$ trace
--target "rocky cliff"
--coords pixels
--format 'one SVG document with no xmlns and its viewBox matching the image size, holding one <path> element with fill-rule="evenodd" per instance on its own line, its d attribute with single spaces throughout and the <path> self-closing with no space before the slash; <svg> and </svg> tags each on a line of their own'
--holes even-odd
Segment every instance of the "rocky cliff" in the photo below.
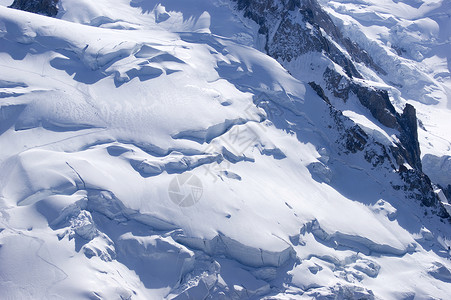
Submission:
<svg viewBox="0 0 451 300">
<path fill-rule="evenodd" d="M 13 8 L 34 13 L 36 13 L 52 17 L 58 13 L 58 6 L 59 0 L 14 0 L 13 4 L 9 7 Z"/>
</svg>

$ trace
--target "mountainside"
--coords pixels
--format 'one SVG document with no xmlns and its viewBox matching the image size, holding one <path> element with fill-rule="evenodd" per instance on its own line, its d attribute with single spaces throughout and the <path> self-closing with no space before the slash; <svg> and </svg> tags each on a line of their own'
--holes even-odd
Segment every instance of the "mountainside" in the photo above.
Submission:
<svg viewBox="0 0 451 300">
<path fill-rule="evenodd" d="M 0 299 L 447 299 L 451 291 L 451 176 L 451 103 L 451 6 L 449 1 L 395 0 L 328 1 L 304 0 L 108 0 L 0 1 Z"/>
</svg>

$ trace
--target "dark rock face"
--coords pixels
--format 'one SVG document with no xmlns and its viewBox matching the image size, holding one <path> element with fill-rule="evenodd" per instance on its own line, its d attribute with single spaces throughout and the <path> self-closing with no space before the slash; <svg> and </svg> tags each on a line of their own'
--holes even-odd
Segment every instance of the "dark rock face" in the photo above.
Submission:
<svg viewBox="0 0 451 300">
<path fill-rule="evenodd" d="M 416 112 L 414 107 L 410 104 L 406 104 L 403 112 L 399 119 L 399 124 L 401 128 L 400 140 L 406 152 L 402 154 L 407 160 L 411 166 L 419 170 L 422 170 L 422 167 L 420 153 L 420 148 L 418 140 L 417 123 Z"/>
<path fill-rule="evenodd" d="M 437 215 L 443 218 L 450 218 L 450 216 L 444 207 L 438 199 L 436 195 L 433 190 L 431 181 L 425 174 L 414 169 L 409 170 L 405 167 L 401 166 L 399 173 L 401 177 L 407 184 L 403 186 L 394 186 L 395 189 L 402 189 L 407 192 L 410 197 L 415 199 L 419 201 L 424 205 L 428 207 L 432 207 L 436 209 L 435 212 Z"/>
<path fill-rule="evenodd" d="M 390 128 L 397 128 L 397 114 L 392 104 L 391 103 L 387 92 L 383 90 L 374 89 L 369 87 L 364 87 L 353 82 L 350 86 L 351 91 L 356 95 L 362 105 L 368 108 L 372 115 L 382 124 Z M 415 120 L 416 123 L 416 117 Z"/>
<path fill-rule="evenodd" d="M 375 63 L 365 50 L 361 49 L 359 45 L 344 37 L 335 25 L 329 16 L 320 6 L 316 0 L 234 0 L 238 2 L 238 8 L 244 11 L 245 16 L 253 20 L 260 25 L 260 33 L 267 36 L 266 50 L 269 55 L 277 59 L 281 58 L 284 60 L 289 61 L 305 53 L 313 51 L 319 52 L 323 51 L 332 61 L 341 66 L 349 77 L 362 77 L 357 70 L 351 60 L 346 57 L 322 32 L 323 31 L 346 49 L 354 61 L 363 63 L 382 74 L 387 73 Z M 299 23 L 299 17 L 303 18 L 303 24 Z"/>
<path fill-rule="evenodd" d="M 363 63 L 370 67 L 379 73 L 386 75 L 385 71 L 375 63 L 365 50 L 361 49 L 359 45 L 348 38 L 345 38 L 339 29 L 334 24 L 330 17 L 321 7 L 316 0 L 299 0 L 300 4 L 300 10 L 304 18 L 304 20 L 316 27 L 322 29 L 335 41 L 342 45 L 351 56 L 353 60 L 359 63 Z M 339 62 L 338 64 L 342 66 Z"/>
<path fill-rule="evenodd" d="M 448 187 L 442 187 L 442 190 L 449 203 L 451 203 L 451 185 L 446 186 Z"/>
<path fill-rule="evenodd" d="M 332 119 L 339 136 L 335 143 L 341 146 L 341 150 L 346 154 L 352 153 L 354 154 L 364 150 L 369 141 L 369 137 L 359 126 L 354 123 L 348 118 L 343 115 L 342 111 L 336 109 L 333 105 L 329 104 L 329 114 Z"/>
<path fill-rule="evenodd" d="M 325 79 L 327 89 L 331 91 L 335 97 L 342 99 L 345 101 L 349 98 L 350 93 L 353 93 L 364 107 L 368 108 L 372 115 L 382 124 L 390 128 L 400 128 L 397 123 L 397 114 L 394 107 L 391 103 L 387 92 L 383 90 L 375 89 L 367 86 L 363 86 L 352 81 L 348 78 L 329 68 L 327 68 L 322 77 Z"/>
<path fill-rule="evenodd" d="M 330 100 L 329 100 L 321 86 L 317 84 L 314 82 L 309 82 L 309 84 L 312 88 L 327 104 L 331 105 Z"/>
<path fill-rule="evenodd" d="M 358 99 L 360 103 L 370 111 L 373 117 L 383 125 L 389 128 L 397 129 L 399 133 L 398 137 L 400 141 L 398 145 L 398 149 L 393 149 L 398 157 L 397 161 L 400 166 L 405 161 L 413 167 L 421 171 L 422 170 L 419 145 L 418 140 L 416 111 L 412 105 L 407 104 L 402 114 L 399 115 L 391 103 L 387 91 L 361 85 L 340 74 L 334 70 L 327 68 L 323 75 L 326 83 L 326 88 L 336 97 L 346 101 L 352 92 Z"/>
<path fill-rule="evenodd" d="M 34 13 L 40 14 L 52 17 L 58 13 L 58 4 L 59 0 L 14 0 L 14 1 L 10 8 L 13 8 Z"/>
<path fill-rule="evenodd" d="M 326 68 L 323 74 L 324 82 L 325 80 L 326 87 L 334 96 L 341 99 L 345 101 L 348 99 L 350 91 L 350 81 L 344 76 L 340 74 L 336 71 L 330 68 Z"/>
</svg>

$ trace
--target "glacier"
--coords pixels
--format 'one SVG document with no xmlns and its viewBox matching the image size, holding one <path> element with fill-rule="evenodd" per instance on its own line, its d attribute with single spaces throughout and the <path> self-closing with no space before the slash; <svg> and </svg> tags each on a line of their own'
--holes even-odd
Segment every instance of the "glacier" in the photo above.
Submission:
<svg viewBox="0 0 451 300">
<path fill-rule="evenodd" d="M 450 77 L 451 9 L 448 1 L 393 0 L 319 0 L 239 0 L 131 0 L 60 0 L 55 18 L 7 7 L 12 1 L 0 1 L 0 299 L 448 299 L 451 292 L 451 210 L 447 198 L 451 192 L 449 158 L 451 154 L 450 117 L 451 81 Z M 313 48 L 298 49 L 304 42 L 293 31 L 312 41 Z"/>
</svg>

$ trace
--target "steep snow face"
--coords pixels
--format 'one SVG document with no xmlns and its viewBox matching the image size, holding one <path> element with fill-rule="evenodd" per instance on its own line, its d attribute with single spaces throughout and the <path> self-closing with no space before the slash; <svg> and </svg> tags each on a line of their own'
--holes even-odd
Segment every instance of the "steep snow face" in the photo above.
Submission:
<svg viewBox="0 0 451 300">
<path fill-rule="evenodd" d="M 437 297 L 444 299 L 449 295 L 450 275 L 449 249 L 451 236 L 450 223 L 437 217 L 437 207 L 425 208 L 408 196 L 422 194 L 420 190 L 405 191 L 405 180 L 393 169 L 399 167 L 388 146 L 394 145 L 393 133 L 364 116 L 354 118 L 369 125 L 363 131 L 354 121 L 352 108 L 343 113 L 319 97 L 315 89 L 290 75 L 277 61 L 255 49 L 263 44 L 258 25 L 243 16 L 230 1 L 85 1 L 63 0 L 56 19 L 0 7 L 0 215 L 0 298 L 22 298 L 179 299 L 318 298 L 323 297 L 385 299 Z"/>
</svg>

